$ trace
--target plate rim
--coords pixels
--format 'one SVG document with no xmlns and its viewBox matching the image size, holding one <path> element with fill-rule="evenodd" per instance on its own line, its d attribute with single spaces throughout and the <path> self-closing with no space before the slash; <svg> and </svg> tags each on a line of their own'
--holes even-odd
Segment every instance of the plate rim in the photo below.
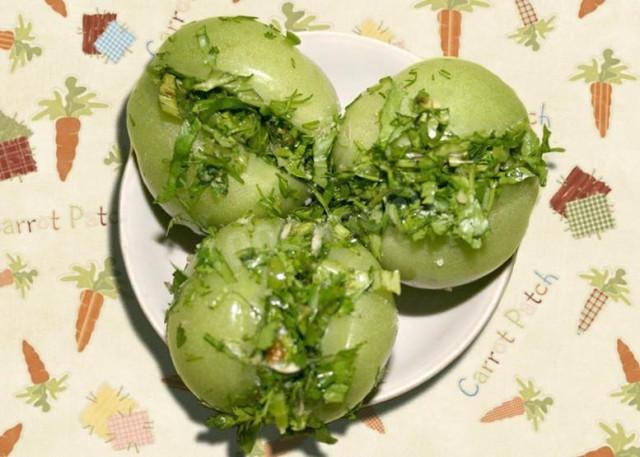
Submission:
<svg viewBox="0 0 640 457">
<path fill-rule="evenodd" d="M 121 180 L 119 190 L 118 213 L 119 217 L 118 222 L 118 230 L 119 244 L 121 249 L 122 259 L 126 270 L 127 278 L 136 298 L 136 301 L 142 310 L 147 320 L 161 339 L 166 345 L 166 330 L 164 325 L 156 321 L 153 312 L 145 300 L 140 299 L 145 296 L 142 292 L 142 287 L 138 284 L 139 278 L 132 276 L 131 272 L 136 271 L 132 264 L 133 259 L 126 253 L 129 249 L 129 240 L 125 232 L 125 220 L 122 216 L 126 214 L 124 210 L 127 203 L 125 197 L 125 186 L 129 187 L 136 178 L 132 178 L 133 173 L 137 173 L 143 187 L 143 192 L 148 192 L 142 178 L 139 174 L 133 147 L 131 147 Z"/>
<path fill-rule="evenodd" d="M 514 254 L 503 264 L 498 267 L 498 269 L 503 269 L 490 284 L 497 289 L 488 301 L 489 305 L 485 307 L 477 320 L 472 324 L 470 329 L 461 340 L 451 345 L 451 349 L 442 356 L 439 362 L 435 364 L 421 376 L 416 378 L 411 382 L 406 382 L 383 396 L 374 395 L 368 405 L 374 405 L 389 401 L 415 389 L 436 376 L 450 365 L 467 350 L 470 346 L 479 336 L 491 318 L 501 300 L 506 290 L 513 272 L 516 254 Z M 384 377 L 381 382 L 384 383 Z"/>
<path fill-rule="evenodd" d="M 407 57 L 414 59 L 416 63 L 424 59 L 402 47 L 374 38 L 358 34 L 354 32 L 333 31 L 327 30 L 322 30 L 320 31 L 303 31 L 294 33 L 299 37 L 320 36 L 336 37 L 349 39 L 354 41 L 358 41 L 378 47 L 390 47 L 398 51 L 399 54 L 403 54 Z"/>
<path fill-rule="evenodd" d="M 464 333 L 464 337 L 451 344 L 448 350 L 443 352 L 438 361 L 434 364 L 420 376 L 399 385 L 392 390 L 388 391 L 377 391 L 369 401 L 367 405 L 376 405 L 396 398 L 420 386 L 441 372 L 460 356 L 478 337 L 492 316 L 506 290 L 514 268 L 515 260 L 515 254 L 501 266 L 503 269 L 490 284 L 496 288 L 478 318 L 470 324 L 468 331 Z M 118 207 L 119 215 L 118 228 L 119 242 L 122 256 L 128 279 L 134 293 L 135 297 L 147 320 L 166 345 L 166 330 L 163 319 L 160 323 L 155 318 L 155 314 L 144 298 L 143 289 L 139 278 L 130 273 L 136 271 L 132 263 L 133 259 L 127 253 L 130 249 L 130 241 L 126 233 L 125 223 L 127 218 L 122 216 L 126 214 L 125 209 L 127 205 L 126 191 L 139 180 L 143 193 L 148 194 L 144 181 L 138 170 L 135 154 L 132 147 L 122 176 L 119 188 Z M 323 36 L 356 41 L 377 47 L 393 48 L 395 52 L 401 53 L 418 63 L 422 58 L 400 47 L 372 38 L 349 32 L 321 31 L 296 33 L 303 39 L 309 36 L 319 37 Z M 342 106 L 341 112 L 345 111 Z M 378 395 L 381 392 L 385 395 Z"/>
</svg>

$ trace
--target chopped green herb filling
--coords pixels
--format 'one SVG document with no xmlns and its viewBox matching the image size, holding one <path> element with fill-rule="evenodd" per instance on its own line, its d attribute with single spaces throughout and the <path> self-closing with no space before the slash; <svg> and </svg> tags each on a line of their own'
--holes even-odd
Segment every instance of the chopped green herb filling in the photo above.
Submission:
<svg viewBox="0 0 640 457">
<path fill-rule="evenodd" d="M 537 138 L 525 120 L 502 133 L 475 134 L 464 137 L 457 136 L 449 129 L 449 109 L 434 107 L 428 94 L 422 90 L 412 101 L 407 115 L 398 111 L 406 92 L 395 84 L 387 94 L 385 104 L 380 114 L 380 132 L 377 142 L 368 150 L 360 147 L 352 169 L 337 176 L 332 212 L 376 252 L 381 234 L 390 224 L 415 241 L 441 235 L 449 235 L 463 240 L 474 248 L 481 248 L 484 236 L 489 232 L 488 214 L 503 185 L 517 183 L 529 178 L 537 178 L 543 186 L 548 171 L 542 154 L 558 150 L 549 147 L 549 131 L 545 128 L 542 143 Z"/>
<path fill-rule="evenodd" d="M 209 78 L 202 80 L 180 74 L 170 67 L 160 65 L 152 69 L 158 82 L 158 93 L 159 105 L 163 112 L 183 124 L 175 144 L 168 181 L 157 199 L 161 204 L 175 197 L 177 192 L 188 187 L 188 192 L 179 196 L 188 207 L 197 203 L 205 190 L 210 190 L 215 196 L 225 196 L 229 190 L 229 178 L 243 183 L 241 176 L 247 165 L 249 154 L 253 154 L 285 171 L 290 175 L 301 180 L 322 185 L 326 182 L 327 154 L 321 138 L 312 134 L 320 122 L 308 123 L 298 128 L 292 124 L 291 118 L 296 109 L 311 101 L 312 95 L 295 91 L 285 99 L 266 101 L 251 88 L 251 75 L 232 75 L 216 68 L 218 49 L 210 43 L 204 26 L 196 35 L 203 57 L 203 64 L 211 68 Z M 291 40 L 296 36 L 291 34 L 287 39 Z"/>
<path fill-rule="evenodd" d="M 207 333 L 201 336 L 211 348 L 241 363 L 255 366 L 257 373 L 257 384 L 244 398 L 232 398 L 233 410 L 219 413 L 208 420 L 208 425 L 224 429 L 237 426 L 238 440 L 244 450 L 249 452 L 262 426 L 274 423 L 282 433 L 306 433 L 329 442 L 333 441 L 324 423 L 314 412 L 323 405 L 344 404 L 354 376 L 354 362 L 360 346 L 350 347 L 330 355 L 322 354 L 322 340 L 332 318 L 352 314 L 356 301 L 366 293 L 399 291 L 399 274 L 372 267 L 369 271 L 361 271 L 332 259 L 330 254 L 334 248 L 354 249 L 355 240 L 343 226 L 308 222 L 294 222 L 289 220 L 283 225 L 275 245 L 246 247 L 235 252 L 236 260 L 226 259 L 216 245 L 216 236 L 207 238 L 196 251 L 189 274 L 175 274 L 172 289 L 177 295 L 169 314 L 176 311 L 175 302 L 186 303 L 197 298 L 189 286 L 189 297 L 180 297 L 188 281 L 199 281 L 213 272 L 221 276 L 226 284 L 231 284 L 241 278 L 265 289 L 260 307 L 253 305 L 260 317 L 257 329 L 247 336 L 241 350 L 235 342 L 218 339 Z M 188 340 L 185 330 L 180 326 L 176 335 L 178 349 Z M 204 290 L 205 294 L 226 292 Z M 199 337 L 189 333 L 188 339 Z"/>
</svg>

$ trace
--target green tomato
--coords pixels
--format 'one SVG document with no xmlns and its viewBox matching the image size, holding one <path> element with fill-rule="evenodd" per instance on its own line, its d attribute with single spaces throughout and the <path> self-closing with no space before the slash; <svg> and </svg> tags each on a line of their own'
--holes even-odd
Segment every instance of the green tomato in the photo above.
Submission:
<svg viewBox="0 0 640 457">
<path fill-rule="evenodd" d="M 331 234 L 317 224 L 286 223 L 281 220 L 254 219 L 231 224 L 219 230 L 217 234 L 204 240 L 190 261 L 181 280 L 174 288 L 175 299 L 167 315 L 167 338 L 171 356 L 177 371 L 191 391 L 206 405 L 223 413 L 233 413 L 235 407 L 250 405 L 256 409 L 266 395 L 283 396 L 291 400 L 299 397 L 288 390 L 307 374 L 319 356 L 330 358 L 348 350 L 356 350 L 350 369 L 352 373 L 347 392 L 337 391 L 342 396 L 338 402 L 309 397 L 300 410 L 297 400 L 288 416 L 274 413 L 275 418 L 260 419 L 265 423 L 275 422 L 282 431 L 318 426 L 310 418 L 305 424 L 295 415 L 304 413 L 323 423 L 339 418 L 359 404 L 378 382 L 390 353 L 397 331 L 397 315 L 392 294 L 383 287 L 376 287 L 366 282 L 367 276 L 382 269 L 373 256 L 359 244 L 334 242 Z M 314 308 L 313 300 L 286 300 L 288 292 L 305 293 L 295 284 L 309 284 L 315 274 L 329 274 L 312 280 L 315 286 L 307 286 L 312 298 L 314 288 L 332 281 L 329 271 L 347 275 L 345 294 L 360 290 L 354 297 L 352 308 L 335 312 L 322 321 L 322 307 Z M 285 243 L 298 243 L 293 233 L 310 226 L 315 227 L 305 239 L 315 239 L 297 255 Z M 271 388 L 264 385 L 272 374 L 280 378 Z M 337 296 L 325 303 L 338 303 L 344 296 Z M 294 316 L 295 326 L 289 318 L 280 319 L 281 315 Z M 310 337 L 315 331 L 319 336 L 315 344 Z M 333 391 L 320 391 L 329 398 Z M 287 288 L 280 283 L 294 284 Z M 304 319 L 314 313 L 314 319 Z"/>
<path fill-rule="evenodd" d="M 129 133 L 143 180 L 154 198 L 161 194 L 169 179 L 171 161 L 183 120 L 166 112 L 159 102 L 160 79 L 158 69 L 166 69 L 180 78 L 198 82 L 208 81 L 214 74 L 229 79 L 236 77 L 244 78 L 244 83 L 222 85 L 229 97 L 235 97 L 254 107 L 256 112 L 274 103 L 282 103 L 295 98 L 299 103 L 288 109 L 284 123 L 311 138 L 313 144 L 304 160 L 319 162 L 327 156 L 335 135 L 336 122 L 340 109 L 335 90 L 326 76 L 318 66 L 296 49 L 295 42 L 267 26 L 249 18 L 231 17 L 227 18 L 211 18 L 187 24 L 166 40 L 133 89 L 127 107 L 127 121 Z M 273 197 L 273 205 L 284 215 L 302 204 L 311 195 L 304 180 L 296 179 L 274 160 L 267 162 L 242 146 L 233 146 L 243 167 L 238 180 L 229 175 L 226 192 L 222 195 L 208 188 L 193 197 L 197 177 L 194 165 L 189 165 L 180 188 L 169 200 L 160 202 L 163 208 L 178 221 L 200 232 L 229 223 L 250 212 L 265 216 L 264 197 Z M 191 151 L 200 151 L 212 142 L 200 131 Z M 236 107 L 226 110 L 235 116 Z M 275 114 L 265 113 L 263 119 Z"/>
<path fill-rule="evenodd" d="M 487 134 L 494 132 L 498 134 L 527 120 L 527 111 L 513 90 L 494 74 L 477 64 L 455 58 L 437 58 L 418 63 L 362 93 L 346 110 L 334 149 L 334 160 L 338 171 L 351 171 L 359 151 L 368 150 L 378 141 L 381 129 L 380 117 L 393 84 L 404 89 L 403 98 L 398 105 L 398 112 L 407 113 L 409 105 L 421 91 L 427 92 L 434 108 L 449 108 L 449 128 L 456 136 L 463 137 L 476 133 Z M 532 177 L 515 184 L 503 184 L 488 216 L 489 230 L 480 249 L 473 249 L 465 242 L 448 234 L 432 236 L 419 241 L 414 241 L 391 225 L 382 233 L 380 262 L 385 269 L 399 269 L 403 282 L 417 287 L 434 289 L 452 287 L 467 283 L 486 275 L 500 266 L 516 251 L 525 233 L 530 215 L 537 197 L 539 186 L 538 178 Z M 538 141 L 530 127 L 524 141 L 537 146 Z"/>
</svg>

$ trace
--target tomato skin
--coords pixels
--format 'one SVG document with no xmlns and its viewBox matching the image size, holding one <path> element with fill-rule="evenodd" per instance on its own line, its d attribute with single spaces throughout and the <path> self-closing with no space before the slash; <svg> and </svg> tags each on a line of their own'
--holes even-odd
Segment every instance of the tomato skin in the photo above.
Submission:
<svg viewBox="0 0 640 457">
<path fill-rule="evenodd" d="M 252 20 L 235 21 L 218 18 L 210 18 L 187 24 L 163 43 L 149 67 L 167 66 L 182 75 L 206 79 L 211 69 L 204 61 L 202 51 L 198 43 L 197 33 L 204 28 L 211 43 L 217 49 L 215 68 L 235 75 L 252 76 L 249 84 L 266 102 L 281 101 L 289 97 L 297 90 L 300 95 L 312 97 L 293 112 L 289 122 L 301 129 L 304 124 L 317 122 L 317 128 L 307 133 L 317 138 L 318 147 L 324 154 L 335 136 L 335 125 L 340 109 L 335 89 L 319 67 L 296 49 L 293 43 L 263 24 Z M 226 225 L 251 211 L 258 216 L 267 216 L 267 211 L 259 203 L 263 196 L 273 194 L 284 215 L 301 205 L 310 196 L 307 186 L 281 169 L 252 155 L 241 177 L 244 184 L 229 177 L 229 193 L 223 197 L 206 190 L 196 205 L 187 204 L 190 183 L 196 178 L 190 174 L 186 188 L 178 192 L 177 196 L 161 205 L 179 223 L 187 225 L 197 232 L 206 233 L 208 228 Z M 154 198 L 162 191 L 168 179 L 170 162 L 180 127 L 180 120 L 164 113 L 158 104 L 158 84 L 151 71 L 147 69 L 136 83 L 127 105 L 127 126 L 142 178 Z M 280 194 L 278 173 L 286 180 L 293 193 L 285 198 Z M 266 37 L 269 33 L 274 35 L 273 40 Z"/>
<path fill-rule="evenodd" d="M 353 348 L 361 344 L 355 363 L 354 379 L 344 404 L 330 405 L 321 405 L 316 413 L 326 422 L 340 418 L 360 403 L 376 385 L 391 352 L 398 328 L 397 313 L 392 294 L 380 291 L 367 293 L 355 303 L 355 309 L 350 315 L 342 317 L 334 317 L 327 328 L 322 344 L 323 354 L 336 354 L 340 350 Z M 365 248 L 359 245 L 355 250 L 335 249 L 330 253 L 329 258 L 366 272 L 371 266 L 379 268 L 379 264 Z"/>
<path fill-rule="evenodd" d="M 217 233 L 215 241 L 236 278 L 235 282 L 227 282 L 216 272 L 202 274 L 195 271 L 193 258 L 184 272 L 189 278 L 182 285 L 167 316 L 167 340 L 174 365 L 184 382 L 201 401 L 217 411 L 231 412 L 235 400 L 250 395 L 259 380 L 255 368 L 219 351 L 206 341 L 205 334 L 248 353 L 255 349 L 248 341 L 259 326 L 265 298 L 269 292 L 266 281 L 257 284 L 234 254 L 239 250 L 250 247 L 275 246 L 283 224 L 282 220 L 257 220 L 248 224 L 230 224 Z M 359 403 L 374 387 L 390 354 L 397 331 L 397 313 L 392 295 L 388 291 L 366 291 L 355 303 L 355 308 L 349 315 L 331 318 L 320 345 L 324 354 L 329 355 L 360 345 L 356 358 L 354 379 L 344 403 L 332 405 L 317 404 L 305 406 L 314 410 L 320 419 L 327 422 L 341 417 Z M 333 247 L 325 261 L 335 262 L 364 271 L 380 266 L 372 255 L 362 246 L 357 245 L 352 248 Z"/>
<path fill-rule="evenodd" d="M 387 229 L 382 238 L 382 254 L 381 263 L 385 269 L 399 269 L 403 283 L 419 288 L 436 289 L 458 286 L 476 280 L 498 268 L 514 254 L 525 234 L 529 219 L 529 215 L 535 204 L 539 186 L 536 178 L 530 178 L 520 184 L 504 186 L 489 215 L 490 231 L 483 240 L 483 246 L 479 249 L 474 249 L 461 240 L 443 236 L 430 240 L 414 242 L 393 228 Z"/>
<path fill-rule="evenodd" d="M 516 184 L 503 185 L 488 217 L 490 230 L 480 249 L 473 249 L 464 242 L 448 235 L 428 237 L 422 241 L 414 242 L 393 227 L 387 228 L 382 237 L 381 265 L 386 269 L 399 270 L 403 282 L 418 288 L 438 289 L 458 286 L 475 280 L 497 269 L 516 251 L 525 233 L 539 190 L 539 181 L 535 177 Z M 501 133 L 527 119 L 527 111 L 513 90 L 493 73 L 477 64 L 455 58 L 436 58 L 417 63 L 393 77 L 393 82 L 406 90 L 400 111 L 406 110 L 408 104 L 422 89 L 428 94 L 435 108 L 449 108 L 451 131 L 460 137 L 474 133 Z M 334 153 L 334 160 L 339 171 L 347 171 L 353 168 L 359 145 L 366 150 L 372 147 L 377 140 L 380 130 L 379 116 L 392 87 L 391 80 L 386 80 L 374 91 L 365 91 L 347 109 L 340 125 Z"/>
</svg>

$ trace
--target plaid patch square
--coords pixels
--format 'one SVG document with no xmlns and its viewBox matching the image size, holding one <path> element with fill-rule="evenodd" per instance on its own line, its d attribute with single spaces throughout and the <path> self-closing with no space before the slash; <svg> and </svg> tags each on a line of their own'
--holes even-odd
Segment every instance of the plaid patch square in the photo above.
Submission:
<svg viewBox="0 0 640 457">
<path fill-rule="evenodd" d="M 565 207 L 568 202 L 588 197 L 597 194 L 608 194 L 612 189 L 605 183 L 597 179 L 591 174 L 586 173 L 576 165 L 567 177 L 563 182 L 559 190 L 553 196 L 550 201 L 550 207 L 564 217 L 566 216 L 565 211 Z"/>
<path fill-rule="evenodd" d="M 37 170 L 36 164 L 27 137 L 20 137 L 18 138 L 6 141 L 0 143 L 0 180 L 5 180 L 20 175 L 24 175 Z"/>
<path fill-rule="evenodd" d="M 117 13 L 106 13 L 104 14 L 83 14 L 83 34 L 82 49 L 85 54 L 92 55 L 97 55 L 101 53 L 94 47 L 95 42 L 98 38 L 106 29 L 109 24 L 117 19 Z"/>
<path fill-rule="evenodd" d="M 112 440 L 113 450 L 119 450 L 128 449 L 145 445 L 153 444 L 154 440 L 151 431 L 151 425 L 146 411 L 138 411 L 126 415 L 116 414 L 109 417 L 108 422 L 108 427 Z"/>
<path fill-rule="evenodd" d="M 107 57 L 110 61 L 117 62 L 122 58 L 125 51 L 135 40 L 136 38 L 134 34 L 116 21 L 110 22 L 105 30 L 97 39 L 94 44 L 96 50 Z"/>
<path fill-rule="evenodd" d="M 583 308 L 578 326 L 578 335 L 582 334 L 588 330 L 597 316 L 602 310 L 604 308 L 609 297 L 599 289 L 593 288 Z"/>
<path fill-rule="evenodd" d="M 517 9 L 523 23 L 523 25 L 528 26 L 537 22 L 538 18 L 536 13 L 532 5 L 529 0 L 516 0 Z"/>
<path fill-rule="evenodd" d="M 80 421 L 85 428 L 89 429 L 90 433 L 94 433 L 98 436 L 105 439 L 109 437 L 108 421 L 111 416 L 131 413 L 137 406 L 136 402 L 126 394 L 123 394 L 121 390 L 117 391 L 104 383 L 95 394 L 91 393 L 89 396 L 89 403 L 80 415 Z"/>
<path fill-rule="evenodd" d="M 579 238 L 593 234 L 597 234 L 616 227 L 606 195 L 601 194 L 597 194 L 586 198 L 572 201 L 566 204 L 566 215 L 570 229 L 574 238 Z"/>
</svg>

